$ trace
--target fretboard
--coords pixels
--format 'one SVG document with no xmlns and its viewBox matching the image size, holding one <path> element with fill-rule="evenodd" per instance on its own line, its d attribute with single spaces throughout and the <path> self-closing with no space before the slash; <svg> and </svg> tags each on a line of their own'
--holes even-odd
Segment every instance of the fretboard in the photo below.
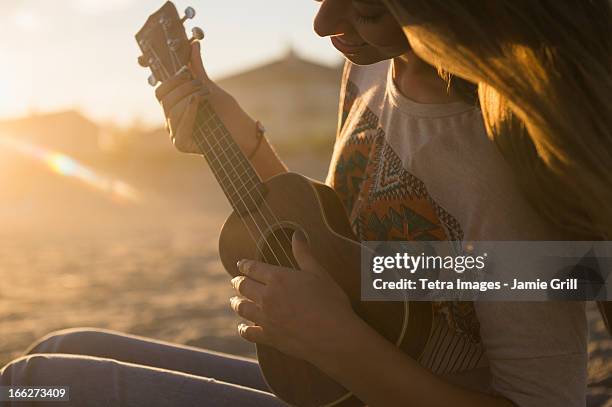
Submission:
<svg viewBox="0 0 612 407">
<path fill-rule="evenodd" d="M 194 132 L 194 139 L 201 151 L 231 205 L 238 213 L 243 214 L 250 212 L 256 209 L 262 201 L 265 191 L 263 183 L 247 158 L 234 140 L 222 121 L 208 101 L 204 100 L 200 103 L 196 117 Z"/>
</svg>

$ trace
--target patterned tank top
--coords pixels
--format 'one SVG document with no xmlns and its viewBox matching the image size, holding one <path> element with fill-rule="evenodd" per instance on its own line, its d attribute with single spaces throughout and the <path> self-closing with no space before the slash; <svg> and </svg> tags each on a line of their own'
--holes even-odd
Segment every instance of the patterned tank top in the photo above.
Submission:
<svg viewBox="0 0 612 407">
<path fill-rule="evenodd" d="M 342 92 L 338 134 L 327 182 L 339 195 L 344 204 L 354 231 L 361 241 L 418 240 L 436 241 L 441 240 L 459 241 L 464 238 L 460 223 L 430 196 L 424 183 L 405 169 L 399 156 L 389 144 L 385 132 L 380 124 L 380 118 L 368 105 L 358 86 L 345 74 Z M 422 365 L 437 374 L 448 374 L 464 371 L 486 365 L 486 360 L 479 335 L 479 325 L 472 302 L 433 302 L 434 323 L 424 350 L 419 360 Z"/>
</svg>

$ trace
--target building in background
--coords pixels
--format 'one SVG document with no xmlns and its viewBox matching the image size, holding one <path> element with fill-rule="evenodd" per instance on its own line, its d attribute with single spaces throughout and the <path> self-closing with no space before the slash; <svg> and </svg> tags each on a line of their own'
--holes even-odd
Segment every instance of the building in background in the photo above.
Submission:
<svg viewBox="0 0 612 407">
<path fill-rule="evenodd" d="M 318 64 L 301 58 L 290 48 L 284 56 L 277 60 L 219 80 L 219 85 L 235 97 L 245 111 L 253 118 L 262 122 L 266 126 L 270 140 L 277 147 L 295 152 L 322 145 L 330 152 L 336 133 L 339 94 L 342 69 L 341 65 L 333 67 Z M 126 129 L 95 123 L 75 110 L 34 115 L 0 122 L 0 133 L 10 134 L 46 148 L 72 156 L 81 157 L 122 150 L 142 155 L 162 155 L 175 152 L 164 128 L 150 129 L 138 124 Z"/>
<path fill-rule="evenodd" d="M 307 143 L 313 138 L 333 140 L 336 132 L 339 94 L 342 71 L 342 66 L 329 67 L 303 59 L 290 48 L 282 58 L 244 72 L 218 80 L 219 85 L 237 99 L 240 104 L 254 119 L 259 120 L 265 125 L 272 143 L 277 145 Z"/>
</svg>

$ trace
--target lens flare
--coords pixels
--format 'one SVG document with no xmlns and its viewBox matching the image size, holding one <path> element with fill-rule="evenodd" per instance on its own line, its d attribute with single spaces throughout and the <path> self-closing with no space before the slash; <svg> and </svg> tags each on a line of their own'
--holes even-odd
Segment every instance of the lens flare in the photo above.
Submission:
<svg viewBox="0 0 612 407">
<path fill-rule="evenodd" d="M 69 156 L 45 148 L 27 141 L 4 135 L 0 135 L 0 146 L 4 147 L 42 163 L 53 172 L 63 176 L 75 178 L 95 189 L 105 193 L 117 200 L 123 202 L 136 202 L 140 199 L 138 191 L 128 184 L 120 180 L 110 178 L 96 172 L 92 169 L 85 166 Z"/>
</svg>

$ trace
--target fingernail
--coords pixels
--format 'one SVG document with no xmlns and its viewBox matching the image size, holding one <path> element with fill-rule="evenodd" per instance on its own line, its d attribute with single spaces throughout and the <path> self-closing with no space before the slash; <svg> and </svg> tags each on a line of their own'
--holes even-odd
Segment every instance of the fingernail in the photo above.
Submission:
<svg viewBox="0 0 612 407">
<path fill-rule="evenodd" d="M 293 234 L 293 238 L 302 243 L 307 243 L 307 240 L 305 234 L 300 230 L 295 230 Z"/>
<path fill-rule="evenodd" d="M 246 274 L 249 270 L 249 266 L 250 262 L 246 259 L 243 259 L 239 261 L 238 266 L 240 272 L 244 274 Z"/>
<path fill-rule="evenodd" d="M 235 277 L 231 279 L 231 281 L 232 287 L 236 288 L 236 284 L 237 284 L 240 278 L 239 276 L 237 277 Z"/>
<path fill-rule="evenodd" d="M 247 325 L 243 323 L 240 323 L 238 326 L 238 330 L 240 334 L 244 333 L 244 331 L 247 327 Z"/>
</svg>

